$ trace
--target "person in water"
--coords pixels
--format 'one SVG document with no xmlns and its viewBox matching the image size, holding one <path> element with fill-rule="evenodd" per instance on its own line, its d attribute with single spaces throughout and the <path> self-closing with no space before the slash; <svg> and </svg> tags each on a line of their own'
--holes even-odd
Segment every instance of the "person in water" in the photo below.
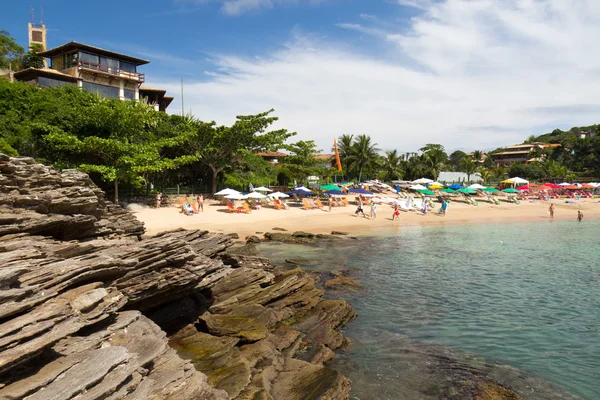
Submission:
<svg viewBox="0 0 600 400">
<path fill-rule="evenodd" d="M 578 209 L 578 213 L 577 220 L 579 222 L 581 222 L 583 218 L 583 213 L 579 210 Z"/>
<path fill-rule="evenodd" d="M 392 220 L 393 221 L 397 218 L 399 219 L 400 214 L 399 209 L 399 207 L 397 203 L 394 208 L 394 210 Z"/>
<path fill-rule="evenodd" d="M 549 214 L 550 214 L 550 218 L 553 218 L 554 216 L 554 204 L 551 204 L 548 210 Z"/>
</svg>

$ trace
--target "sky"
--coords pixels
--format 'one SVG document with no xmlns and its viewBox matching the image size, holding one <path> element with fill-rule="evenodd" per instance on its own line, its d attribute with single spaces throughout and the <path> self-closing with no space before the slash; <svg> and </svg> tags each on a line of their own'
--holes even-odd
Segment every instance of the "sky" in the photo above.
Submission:
<svg viewBox="0 0 600 400">
<path fill-rule="evenodd" d="M 230 125 L 237 115 L 249 115 L 273 109 L 279 120 L 274 127 L 297 132 L 296 140 L 314 140 L 323 151 L 330 152 L 333 138 L 343 134 L 369 134 L 382 150 L 416 151 L 426 143 L 442 143 L 448 151 L 488 149 L 519 143 L 531 135 L 599 123 L 600 109 L 599 81 L 600 73 L 600 0 L 170 0 L 149 0 L 88 2 L 68 0 L 36 0 L 32 2 L 14 1 L 2 6 L 0 30 L 7 30 L 21 45 L 27 45 L 27 23 L 30 19 L 30 4 L 35 8 L 35 21 L 39 22 L 42 8 L 48 33 L 48 48 L 73 40 L 148 59 L 152 62 L 141 67 L 148 86 L 165 88 L 175 99 L 169 108 L 170 113 L 181 113 L 181 79 L 184 87 L 184 110 L 200 119 Z"/>
</svg>

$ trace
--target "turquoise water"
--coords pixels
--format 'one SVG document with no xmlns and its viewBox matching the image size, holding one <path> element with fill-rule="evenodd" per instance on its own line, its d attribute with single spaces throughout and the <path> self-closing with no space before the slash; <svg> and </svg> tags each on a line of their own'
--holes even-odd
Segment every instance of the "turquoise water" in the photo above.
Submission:
<svg viewBox="0 0 600 400">
<path fill-rule="evenodd" d="M 436 380 L 444 380 L 444 371 L 435 371 L 436 361 L 448 359 L 478 365 L 495 379 L 517 389 L 528 398 L 567 398 L 600 399 L 600 223 L 591 221 L 436 227 L 407 227 L 390 235 L 313 247 L 275 244 L 260 245 L 261 252 L 282 266 L 285 258 L 301 256 L 312 262 L 304 268 L 320 270 L 345 269 L 351 277 L 361 282 L 365 288 L 361 292 L 329 294 L 349 300 L 359 315 L 345 332 L 354 342 L 353 349 L 337 358 L 335 366 L 353 380 L 353 399 L 436 398 Z"/>
</svg>

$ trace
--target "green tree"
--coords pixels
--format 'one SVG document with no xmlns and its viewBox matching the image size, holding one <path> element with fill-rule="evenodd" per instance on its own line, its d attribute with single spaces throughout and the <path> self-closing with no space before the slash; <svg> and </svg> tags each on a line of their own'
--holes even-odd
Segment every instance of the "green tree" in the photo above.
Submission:
<svg viewBox="0 0 600 400">
<path fill-rule="evenodd" d="M 247 151 L 255 152 L 267 150 L 276 150 L 282 147 L 285 140 L 295 134 L 282 129 L 267 132 L 268 127 L 279 119 L 269 115 L 275 110 L 270 110 L 259 114 L 244 116 L 238 116 L 236 122 L 231 126 L 217 126 L 214 121 L 209 123 L 197 121 L 197 134 L 191 145 L 191 151 L 200 155 L 200 161 L 210 169 L 212 181 L 211 193 L 216 193 L 218 175 L 221 171 L 230 166 Z"/>
<path fill-rule="evenodd" d="M 461 162 L 465 157 L 469 156 L 464 152 L 460 150 L 457 150 L 450 154 L 449 158 L 449 162 L 451 167 L 453 171 L 458 171 L 460 168 Z"/>
<path fill-rule="evenodd" d="M 448 157 L 444 150 L 443 145 L 439 144 L 428 144 L 418 150 L 423 151 L 423 156 L 426 163 L 428 167 L 429 172 L 435 181 L 437 180 L 440 172 L 445 166 L 445 162 L 447 161 Z"/>
<path fill-rule="evenodd" d="M 391 151 L 386 151 L 384 157 L 382 157 L 382 167 L 385 173 L 386 179 L 389 181 L 397 179 L 401 177 L 403 172 L 402 164 L 402 157 L 398 153 L 396 149 Z"/>
<path fill-rule="evenodd" d="M 467 174 L 467 181 L 471 182 L 470 181 L 471 176 L 477 172 L 478 168 L 478 164 L 470 157 L 466 157 L 462 159 L 461 164 L 461 171 Z"/>
<path fill-rule="evenodd" d="M 44 67 L 44 57 L 37 54 L 43 50 L 42 44 L 35 43 L 30 46 L 30 50 L 23 57 L 22 68 L 35 68 L 39 69 Z"/>
<path fill-rule="evenodd" d="M 348 159 L 350 169 L 356 170 L 358 173 L 358 179 L 360 182 L 364 170 L 373 167 L 378 158 L 378 153 L 377 143 L 372 143 L 370 136 L 362 134 L 357 136 L 354 141 L 352 147 L 351 154 Z"/>
<path fill-rule="evenodd" d="M 484 184 L 486 184 L 490 181 L 493 176 L 493 173 L 487 168 L 481 168 L 479 172 L 483 180 Z"/>
<path fill-rule="evenodd" d="M 0 30 L 0 68 L 5 69 L 11 69 L 14 71 L 21 69 L 21 64 L 24 51 L 24 48 L 16 43 L 14 39 L 10 36 L 9 32 L 4 30 Z"/>
<path fill-rule="evenodd" d="M 331 168 L 323 166 L 323 161 L 315 157 L 321 152 L 312 140 L 308 141 L 300 141 L 290 144 L 284 146 L 291 154 L 283 159 L 281 168 L 285 175 L 291 180 L 295 179 L 301 181 L 305 180 L 308 176 L 317 176 L 321 177 L 329 175 Z"/>
</svg>

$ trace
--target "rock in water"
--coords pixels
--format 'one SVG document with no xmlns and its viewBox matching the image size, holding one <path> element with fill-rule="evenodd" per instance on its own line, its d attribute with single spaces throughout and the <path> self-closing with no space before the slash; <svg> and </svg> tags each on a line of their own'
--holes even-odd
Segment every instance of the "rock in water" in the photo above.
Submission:
<svg viewBox="0 0 600 400">
<path fill-rule="evenodd" d="M 322 300 L 323 292 L 315 287 L 313 278 L 300 269 L 285 271 L 275 268 L 267 259 L 247 254 L 226 254 L 233 243 L 231 236 L 203 231 L 176 229 L 141 240 L 144 229 L 131 213 L 105 200 L 103 193 L 82 172 L 56 170 L 36 163 L 30 158 L 11 158 L 0 153 L 0 361 L 0 399 L 124 399 L 202 399 L 217 400 L 233 398 L 310 399 L 347 399 L 350 391 L 350 380 L 322 364 L 333 357 L 335 349 L 347 347 L 350 342 L 338 331 L 356 316 L 351 307 L 344 301 Z M 172 334 L 170 340 L 163 328 Z"/>
</svg>

